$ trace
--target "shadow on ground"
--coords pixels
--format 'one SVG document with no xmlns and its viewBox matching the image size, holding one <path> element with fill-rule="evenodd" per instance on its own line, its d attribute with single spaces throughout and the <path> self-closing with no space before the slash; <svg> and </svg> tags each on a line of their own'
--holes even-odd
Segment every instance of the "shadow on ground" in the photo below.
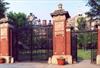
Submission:
<svg viewBox="0 0 100 68">
<path fill-rule="evenodd" d="M 82 57 L 78 57 L 77 62 L 78 63 L 82 62 L 84 59 Z"/>
</svg>

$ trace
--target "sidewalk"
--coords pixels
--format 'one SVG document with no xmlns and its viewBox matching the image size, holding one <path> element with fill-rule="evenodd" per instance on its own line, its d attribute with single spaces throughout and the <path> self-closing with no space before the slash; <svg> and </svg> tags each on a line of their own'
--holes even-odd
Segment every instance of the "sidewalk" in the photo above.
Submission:
<svg viewBox="0 0 100 68">
<path fill-rule="evenodd" d="M 100 65 L 92 64 L 90 64 L 90 60 L 85 60 L 81 62 L 76 64 L 67 65 L 61 66 L 63 65 L 55 65 L 44 63 L 39 63 L 35 62 L 31 63 L 32 62 L 27 63 L 29 62 L 25 63 L 27 62 L 23 63 L 19 63 L 9 64 L 0 64 L 0 68 L 100 68 Z"/>
</svg>

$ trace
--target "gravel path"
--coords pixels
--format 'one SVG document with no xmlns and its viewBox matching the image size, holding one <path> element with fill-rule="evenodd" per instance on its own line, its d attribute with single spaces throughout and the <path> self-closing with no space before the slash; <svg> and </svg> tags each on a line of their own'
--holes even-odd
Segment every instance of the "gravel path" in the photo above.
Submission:
<svg viewBox="0 0 100 68">
<path fill-rule="evenodd" d="M 44 63 L 34 62 L 30 62 L 28 63 L 29 62 L 21 63 L 7 64 L 0 64 L 0 68 L 100 68 L 100 65 L 92 64 L 91 65 L 90 60 L 85 60 L 81 62 L 76 64 L 66 65 L 56 65 Z"/>
</svg>

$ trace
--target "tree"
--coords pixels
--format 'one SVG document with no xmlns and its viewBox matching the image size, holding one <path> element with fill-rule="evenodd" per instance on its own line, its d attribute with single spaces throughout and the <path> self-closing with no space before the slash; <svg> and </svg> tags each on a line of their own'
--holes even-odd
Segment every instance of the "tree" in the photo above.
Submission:
<svg viewBox="0 0 100 68">
<path fill-rule="evenodd" d="M 90 19 L 88 21 L 90 22 L 90 26 L 93 21 L 97 20 L 100 21 L 100 0 L 88 0 L 88 3 L 87 4 L 90 7 L 90 11 L 86 12 L 87 17 Z M 97 34 L 93 34 L 93 36 L 90 39 L 92 41 L 91 44 L 95 43 L 96 44 L 97 43 Z M 91 39 L 92 39 L 92 40 Z"/>
<path fill-rule="evenodd" d="M 26 21 L 26 15 L 23 13 L 18 12 L 20 13 L 10 12 L 7 14 L 7 15 L 9 19 L 11 24 L 13 24 L 17 25 L 18 28 L 23 27 Z"/>
<path fill-rule="evenodd" d="M 84 31 L 87 31 L 86 18 L 81 15 L 82 16 L 78 17 L 77 21 L 78 25 L 79 32 L 80 31 L 82 32 L 78 34 L 78 47 L 80 48 L 84 48 L 85 51 L 86 49 L 87 48 L 89 43 L 91 43 L 91 34 Z"/>
<path fill-rule="evenodd" d="M 96 19 L 100 19 L 100 0 L 88 0 L 88 4 L 86 5 L 90 6 L 90 11 L 85 13 L 87 14 L 86 15 L 89 17 L 90 17 L 90 21 L 92 21 Z"/>
<path fill-rule="evenodd" d="M 82 17 L 80 17 L 77 19 L 78 27 L 79 30 L 85 30 L 86 28 L 86 22 L 85 18 L 81 16 Z"/>
<path fill-rule="evenodd" d="M 5 6 L 9 4 L 10 3 L 4 2 L 4 0 L 0 0 L 0 19 L 4 17 L 5 15 L 5 11 L 9 8 L 7 7 Z"/>
</svg>

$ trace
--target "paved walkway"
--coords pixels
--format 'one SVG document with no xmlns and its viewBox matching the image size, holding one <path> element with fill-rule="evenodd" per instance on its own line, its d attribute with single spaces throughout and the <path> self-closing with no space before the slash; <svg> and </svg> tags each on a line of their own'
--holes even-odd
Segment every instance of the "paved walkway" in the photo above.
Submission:
<svg viewBox="0 0 100 68">
<path fill-rule="evenodd" d="M 55 65 L 44 63 L 39 63 L 35 62 L 31 63 L 30 62 L 28 63 L 29 62 L 25 63 L 27 62 L 23 63 L 19 63 L 9 64 L 0 64 L 0 68 L 100 68 L 100 65 L 92 64 L 91 65 L 89 60 L 85 60 L 81 62 L 76 64 L 66 65 L 61 66 L 63 65 Z"/>
</svg>

